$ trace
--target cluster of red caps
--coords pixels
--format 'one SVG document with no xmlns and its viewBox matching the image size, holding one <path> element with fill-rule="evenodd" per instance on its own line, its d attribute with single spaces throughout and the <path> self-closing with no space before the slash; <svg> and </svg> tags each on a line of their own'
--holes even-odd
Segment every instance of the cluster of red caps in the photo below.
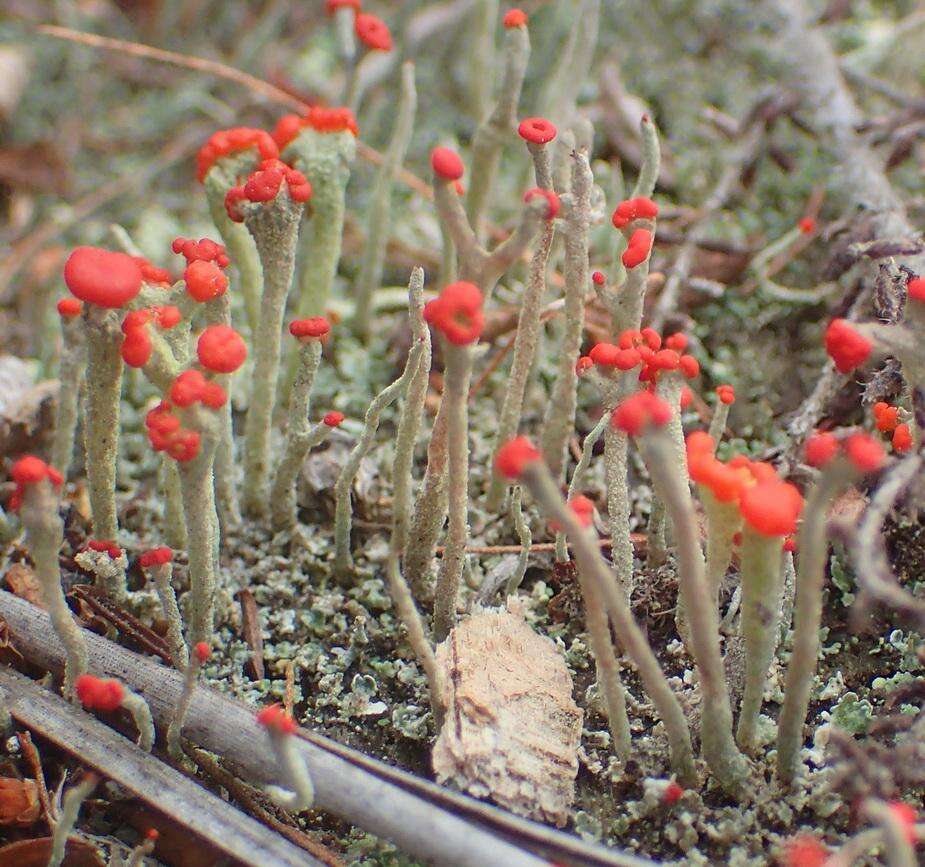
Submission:
<svg viewBox="0 0 925 867">
<path fill-rule="evenodd" d="M 472 282 L 458 281 L 444 287 L 438 297 L 428 302 L 424 307 L 424 320 L 440 331 L 451 344 L 461 346 L 477 342 L 484 326 L 483 299 L 482 292 Z"/>
<path fill-rule="evenodd" d="M 9 508 L 14 512 L 20 508 L 26 488 L 30 485 L 38 483 L 46 479 L 55 487 L 60 487 L 63 482 L 63 478 L 57 470 L 39 458 L 28 454 L 16 461 L 11 468 L 11 475 L 15 488 L 8 503 Z"/>
<path fill-rule="evenodd" d="M 686 437 L 687 459 L 691 479 L 711 492 L 719 502 L 737 506 L 747 525 L 757 533 L 767 536 L 786 536 L 793 532 L 803 507 L 803 497 L 793 484 L 780 479 L 774 467 L 765 462 L 753 461 L 744 456 L 736 456 L 725 463 L 714 457 L 715 443 L 712 437 L 702 431 L 694 431 Z"/>
<path fill-rule="evenodd" d="M 178 462 L 189 462 L 199 454 L 201 436 L 197 431 L 183 428 L 179 419 L 172 411 L 171 404 L 164 400 L 148 412 L 145 418 L 145 423 L 150 443 L 154 451 L 162 451 Z"/>
<path fill-rule="evenodd" d="M 82 674 L 77 678 L 75 685 L 78 698 L 86 708 L 105 712 L 112 712 L 120 708 L 125 696 L 125 689 L 119 681 L 112 679 L 104 679 L 88 674 Z"/>
<path fill-rule="evenodd" d="M 99 553 L 105 553 L 111 560 L 119 560 L 124 554 L 123 549 L 111 540 L 101 540 L 89 539 L 86 544 L 84 550 L 90 550 Z"/>
<path fill-rule="evenodd" d="M 873 404 L 873 413 L 876 426 L 879 432 L 892 434 L 891 440 L 893 449 L 898 453 L 904 453 L 910 450 L 914 444 L 909 424 L 899 422 L 899 408 L 882 401 Z"/>
<path fill-rule="evenodd" d="M 654 221 L 659 211 L 657 204 L 647 197 L 637 197 L 620 202 L 612 214 L 612 222 L 615 228 L 622 230 L 627 230 L 635 222 L 639 220 Z M 645 261 L 650 255 L 653 241 L 652 231 L 648 228 L 635 228 L 628 238 L 627 247 L 621 257 L 624 267 L 631 269 L 636 267 Z"/>
<path fill-rule="evenodd" d="M 193 239 L 177 238 L 172 243 L 173 252 L 184 256 L 187 264 L 183 277 L 187 293 L 200 304 L 222 296 L 228 289 L 228 280 L 223 271 L 230 263 L 225 247 L 221 244 L 206 238 L 197 241 Z"/>
<path fill-rule="evenodd" d="M 262 129 L 243 127 L 235 127 L 215 132 L 200 149 L 197 155 L 197 176 L 200 183 L 204 180 L 209 171 L 220 158 L 251 148 L 258 150 L 261 161 L 279 157 L 279 148 L 271 135 Z"/>
<path fill-rule="evenodd" d="M 173 550 L 167 546 L 158 546 L 143 553 L 139 559 L 139 563 L 142 568 L 151 568 L 157 566 L 165 565 L 173 560 Z"/>
<path fill-rule="evenodd" d="M 125 364 L 131 367 L 140 368 L 147 364 L 153 351 L 153 346 L 147 328 L 152 323 L 165 330 L 175 327 L 181 320 L 180 309 L 171 305 L 129 311 L 124 318 L 121 326 L 124 336 L 120 352 Z"/>
<path fill-rule="evenodd" d="M 311 185 L 303 174 L 276 158 L 263 161 L 254 172 L 250 174 L 244 184 L 230 188 L 225 197 L 225 208 L 230 219 L 235 222 L 243 222 L 244 216 L 241 208 L 242 202 L 265 203 L 275 200 L 285 182 L 289 196 L 294 202 L 303 203 L 310 199 L 312 192 Z"/>
<path fill-rule="evenodd" d="M 259 711 L 256 718 L 258 723 L 265 728 L 281 734 L 289 735 L 294 734 L 297 730 L 297 726 L 291 715 L 287 713 L 281 705 L 277 703 L 268 706 Z"/>
<path fill-rule="evenodd" d="M 296 137 L 300 130 L 307 127 L 322 133 L 350 132 L 354 137 L 358 136 L 358 127 L 352 111 L 345 107 L 311 106 L 304 115 L 291 114 L 281 117 L 275 126 L 272 137 L 281 152 Z"/>
<path fill-rule="evenodd" d="M 817 432 L 808 438 L 804 448 L 804 458 L 809 465 L 818 468 L 823 468 L 840 455 L 844 456 L 857 471 L 865 474 L 875 472 L 883 467 L 886 457 L 883 447 L 877 440 L 865 433 L 854 433 L 842 439 L 829 432 Z"/>
</svg>

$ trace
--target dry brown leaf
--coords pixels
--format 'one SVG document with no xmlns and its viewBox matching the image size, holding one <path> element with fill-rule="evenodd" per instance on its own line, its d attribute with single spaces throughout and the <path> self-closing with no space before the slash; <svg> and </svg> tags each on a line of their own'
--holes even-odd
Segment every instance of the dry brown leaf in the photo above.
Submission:
<svg viewBox="0 0 925 867">
<path fill-rule="evenodd" d="M 25 563 L 14 563 L 8 570 L 4 577 L 5 583 L 13 593 L 44 610 L 40 586 L 33 569 Z"/>
<path fill-rule="evenodd" d="M 562 657 L 552 640 L 538 634 L 525 622 L 520 607 L 511 599 L 510 610 L 494 609 L 475 613 L 458 626 L 437 649 L 437 661 L 444 674 L 444 700 L 448 715 L 433 750 L 433 764 L 439 783 L 448 782 L 476 797 L 488 797 L 516 814 L 562 826 L 567 822 L 574 792 L 583 715 L 572 697 L 573 682 Z"/>
<path fill-rule="evenodd" d="M 0 355 L 0 455 L 11 454 L 36 448 L 35 439 L 37 435 L 49 432 L 52 428 L 53 407 L 58 391 L 58 381 L 45 381 L 33 386 L 32 371 L 28 363 L 12 355 Z"/>
<path fill-rule="evenodd" d="M 52 840 L 51 836 L 15 842 L 0 848 L 0 867 L 46 867 L 51 852 Z M 67 841 L 64 860 L 62 867 L 105 867 L 105 863 L 94 845 L 73 835 Z"/>
<path fill-rule="evenodd" d="M 26 827 L 33 824 L 41 814 L 41 808 L 37 785 L 34 780 L 5 777 L 0 777 L 0 825 L 14 825 Z"/>
</svg>

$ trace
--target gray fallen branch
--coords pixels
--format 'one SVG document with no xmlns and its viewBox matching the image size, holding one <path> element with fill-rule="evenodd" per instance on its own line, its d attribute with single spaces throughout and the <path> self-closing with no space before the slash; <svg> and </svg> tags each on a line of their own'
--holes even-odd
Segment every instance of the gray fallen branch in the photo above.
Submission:
<svg viewBox="0 0 925 867">
<path fill-rule="evenodd" d="M 590 844 L 547 827 L 511 815 L 495 807 L 448 790 L 306 730 L 300 728 L 298 750 L 309 766 L 316 789 L 316 806 L 391 841 L 407 853 L 433 864 L 457 867 L 483 867 L 487 864 L 503 864 L 507 867 L 544 867 L 550 860 L 563 865 L 627 867 L 654 867 L 651 861 Z M 260 786 L 275 783 L 275 764 L 267 759 L 265 735 L 256 722 L 253 708 L 203 687 L 196 687 L 183 735 L 203 748 L 219 754 L 250 784 Z M 86 631 L 90 670 L 99 675 L 119 678 L 145 698 L 159 727 L 167 725 L 182 685 L 182 675 L 146 657 L 131 652 Z M 0 590 L 0 617 L 7 622 L 14 646 L 31 662 L 56 673 L 63 668 L 63 649 L 51 629 L 46 613 L 13 594 Z"/>
<path fill-rule="evenodd" d="M 324 865 L 303 850 L 232 806 L 197 783 L 139 748 L 130 740 L 47 689 L 39 686 L 26 676 L 6 667 L 0 667 L 0 696 L 16 721 L 115 782 L 179 825 L 205 840 L 221 852 L 245 863 L 252 863 L 257 853 L 264 867 L 301 867 L 305 865 Z"/>
</svg>

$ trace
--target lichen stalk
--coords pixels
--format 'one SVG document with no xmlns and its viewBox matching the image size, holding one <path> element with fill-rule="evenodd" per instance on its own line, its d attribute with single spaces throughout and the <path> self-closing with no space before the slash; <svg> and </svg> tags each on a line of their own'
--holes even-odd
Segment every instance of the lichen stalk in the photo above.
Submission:
<svg viewBox="0 0 925 867">
<path fill-rule="evenodd" d="M 188 539 L 184 516 L 179 474 L 176 462 L 165 455 L 161 460 L 159 468 L 159 485 L 164 503 L 163 523 L 165 540 L 173 549 L 186 549 Z"/>
<path fill-rule="evenodd" d="M 601 599 L 623 648 L 635 665 L 643 685 L 664 725 L 669 744 L 671 768 L 684 786 L 694 784 L 697 777 L 688 726 L 683 711 L 666 678 L 647 640 L 633 617 L 625 598 L 619 590 L 590 530 L 582 526 L 559 492 L 557 482 L 541 460 L 527 464 L 522 478 L 549 519 L 557 521 L 564 529 L 573 551 L 586 611 Z M 594 589 L 587 593 L 592 584 Z"/>
<path fill-rule="evenodd" d="M 129 712 L 138 731 L 137 746 L 146 752 L 152 752 L 155 736 L 155 729 L 151 712 L 147 703 L 142 696 L 125 688 L 121 706 Z"/>
<path fill-rule="evenodd" d="M 714 443 L 719 444 L 722 440 L 725 433 L 727 423 L 730 410 L 730 404 L 718 400 L 713 413 L 708 430 L 709 436 L 713 439 Z"/>
<path fill-rule="evenodd" d="M 368 343 L 370 336 L 371 318 L 373 310 L 373 296 L 381 282 L 387 243 L 390 235 L 391 219 L 392 193 L 397 172 L 405 158 L 412 134 L 417 102 L 414 64 L 406 61 L 401 68 L 401 83 L 396 118 L 391 138 L 382 163 L 378 169 L 370 199 L 367 226 L 367 235 L 362 262 L 355 289 L 355 310 L 353 322 L 353 329 L 358 338 Z"/>
<path fill-rule="evenodd" d="M 278 730 L 271 726 L 267 728 L 268 739 L 285 786 L 268 786 L 266 790 L 271 799 L 282 808 L 298 812 L 310 808 L 314 801 L 314 786 L 304 760 L 294 746 L 292 734 Z"/>
<path fill-rule="evenodd" d="M 678 468 L 673 439 L 664 431 L 654 431 L 638 439 L 657 493 L 665 502 L 672 525 L 677 551 L 680 595 L 690 623 L 690 642 L 701 686 L 701 742 L 703 755 L 720 785 L 731 795 L 741 797 L 747 788 L 748 766 L 735 744 L 732 733 L 732 715 L 720 651 L 717 611 L 707 601 L 709 597 L 697 523 L 689 488 Z"/>
<path fill-rule="evenodd" d="M 401 411 L 395 441 L 395 456 L 393 464 L 393 533 L 401 556 L 408 550 L 415 445 L 421 425 L 426 398 L 432 359 L 430 332 L 423 318 L 424 301 L 423 297 L 424 275 L 423 268 L 414 268 L 409 284 L 411 333 L 413 341 L 421 341 L 423 345 L 419 366 L 414 372 L 409 383 Z"/>
<path fill-rule="evenodd" d="M 69 788 L 63 796 L 61 814 L 53 828 L 51 850 L 48 862 L 48 867 L 61 867 L 65 858 L 68 838 L 73 830 L 83 803 L 99 782 L 99 778 L 93 773 L 87 773 L 79 783 Z"/>
<path fill-rule="evenodd" d="M 120 406 L 123 363 L 120 353 L 122 337 L 115 312 L 88 303 L 85 308 L 84 317 L 87 345 L 87 373 L 85 394 L 84 431 L 85 460 L 94 538 L 116 540 L 118 533 L 116 505 L 116 477 L 120 423 Z"/>
<path fill-rule="evenodd" d="M 158 563 L 148 568 L 148 573 L 154 584 L 165 620 L 167 624 L 166 640 L 169 647 L 174 665 L 179 670 L 185 670 L 189 661 L 189 654 L 183 638 L 182 618 L 179 608 L 175 591 L 172 584 L 172 575 L 173 571 L 172 562 Z"/>
<path fill-rule="evenodd" d="M 819 651 L 819 631 L 821 623 L 826 560 L 828 548 L 826 525 L 829 508 L 849 480 L 851 475 L 844 463 L 836 460 L 827 467 L 808 495 L 798 538 L 799 555 L 794 608 L 793 646 L 785 680 L 784 699 L 778 722 L 776 774 L 781 783 L 788 784 L 794 779 L 799 761 L 799 755 Z"/>
<path fill-rule="evenodd" d="M 484 213 L 494 186 L 503 149 L 511 138 L 530 52 L 530 41 L 527 27 L 505 28 L 503 49 L 503 70 L 497 98 L 492 110 L 480 123 L 473 139 L 469 189 L 466 196 L 466 209 L 468 218 L 479 240 L 484 236 Z M 543 188 L 551 188 L 551 182 L 545 183 L 537 174 L 537 185 Z"/>
<path fill-rule="evenodd" d="M 77 318 L 61 317 L 63 344 L 59 360 L 59 368 L 58 375 L 59 385 L 54 426 L 54 438 L 51 455 L 51 463 L 67 479 L 73 455 L 75 435 L 78 419 L 78 403 L 80 394 L 84 384 L 87 362 L 83 323 Z"/>
<path fill-rule="evenodd" d="M 265 282 L 258 328 L 254 345 L 254 361 L 251 396 L 245 426 L 244 468 L 245 472 L 243 506 L 246 513 L 254 517 L 266 515 L 268 505 L 271 435 L 281 354 L 282 326 L 287 297 L 293 277 L 299 225 L 302 213 L 302 207 L 290 199 L 284 184 L 276 198 L 269 206 L 255 205 L 245 208 L 245 221 L 255 240 L 263 269 Z"/>
<path fill-rule="evenodd" d="M 554 221 L 550 220 L 546 224 L 532 255 L 526 285 L 523 292 L 512 354 L 512 360 L 499 417 L 495 451 L 516 434 L 521 419 L 524 397 L 538 346 L 540 329 L 542 300 L 546 290 L 547 265 L 554 234 Z M 533 156 L 537 186 L 542 189 L 552 189 L 551 158 L 549 146 L 529 144 Z M 495 474 L 491 480 L 486 500 L 487 511 L 497 511 L 500 507 L 505 487 L 503 479 Z"/>
<path fill-rule="evenodd" d="M 588 271 L 588 256 L 590 217 L 590 201 L 593 178 L 586 152 L 576 152 L 572 154 L 571 188 L 564 221 L 565 247 L 564 280 L 565 318 L 562 341 L 558 351 L 558 368 L 543 424 L 542 449 L 555 476 L 561 479 L 564 475 L 568 439 L 574 429 L 577 400 L 577 377 L 575 366 L 580 351 L 584 322 L 584 297 L 589 284 Z"/>
<path fill-rule="evenodd" d="M 511 492 L 510 503 L 510 510 L 512 521 L 520 543 L 520 550 L 517 563 L 514 570 L 506 584 L 505 591 L 507 595 L 513 594 L 521 584 L 525 575 L 529 559 L 532 542 L 532 533 L 528 522 L 524 514 L 522 505 L 523 491 L 521 485 L 516 485 Z"/>
<path fill-rule="evenodd" d="M 210 214 L 229 256 L 238 274 L 240 291 L 250 334 L 255 337 L 258 328 L 264 277 L 263 270 L 255 242 L 245 226 L 230 220 L 225 207 L 225 195 L 237 181 L 238 175 L 246 175 L 256 167 L 257 163 L 254 158 L 245 159 L 238 157 L 222 159 L 210 170 L 205 179 L 204 186 Z"/>
<path fill-rule="evenodd" d="M 307 177 L 312 187 L 312 216 L 304 228 L 299 246 L 299 296 L 296 309 L 299 318 L 324 315 L 336 274 L 341 252 L 346 189 L 350 176 L 350 167 L 355 155 L 356 145 L 354 135 L 348 131 L 322 133 L 306 126 L 284 151 L 284 157 Z"/>
<path fill-rule="evenodd" d="M 276 532 L 292 528 L 297 523 L 297 510 L 296 493 L 298 474 L 312 443 L 309 419 L 311 393 L 322 353 L 322 345 L 320 339 L 308 339 L 303 342 L 299 349 L 299 359 L 297 373 L 290 393 L 289 420 L 284 451 L 276 470 L 270 494 L 272 528 Z"/>
<path fill-rule="evenodd" d="M 745 681 L 736 734 L 739 747 L 748 753 L 755 750 L 758 719 L 769 670 L 778 641 L 782 583 L 781 562 L 782 540 L 781 536 L 766 536 L 753 531 L 747 525 L 743 531 L 740 552 L 740 564 L 743 593 L 740 631 L 745 645 Z"/>
<path fill-rule="evenodd" d="M 643 197 L 651 198 L 654 192 L 658 180 L 660 167 L 660 146 L 657 128 L 649 115 L 645 113 L 640 120 L 640 132 L 642 143 L 642 158 L 640 171 L 633 189 L 632 198 Z"/>
<path fill-rule="evenodd" d="M 469 532 L 468 515 L 469 446 L 468 439 L 468 396 L 472 367 L 472 348 L 468 346 L 456 346 L 443 339 L 442 344 L 445 363 L 444 394 L 442 400 L 447 406 L 448 430 L 448 453 L 447 470 L 448 478 L 447 533 L 435 587 L 434 626 L 435 640 L 439 642 L 446 638 L 455 621 L 458 596 Z"/>
<path fill-rule="evenodd" d="M 574 469 L 568 487 L 567 498 L 570 502 L 574 496 L 579 493 L 584 480 L 584 476 L 593 457 L 594 448 L 609 425 L 609 416 L 606 412 L 601 417 L 584 439 L 580 458 Z M 556 561 L 560 563 L 568 562 L 569 558 L 568 549 L 564 532 L 559 530 L 556 534 Z"/>
<path fill-rule="evenodd" d="M 188 763 L 182 747 L 182 730 L 192 699 L 201 666 L 201 663 L 195 651 L 189 655 L 188 663 L 184 671 L 184 680 L 182 690 L 167 729 L 166 736 L 166 741 L 168 753 L 174 760 L 184 765 Z"/>
<path fill-rule="evenodd" d="M 378 429 L 382 412 L 405 392 L 411 379 L 419 367 L 425 344 L 422 339 L 418 339 L 412 344 L 401 376 L 380 392 L 371 402 L 364 419 L 364 428 L 360 438 L 348 457 L 335 484 L 335 571 L 341 575 L 349 574 L 353 563 L 350 547 L 350 539 L 352 523 L 351 490 L 362 460 L 371 448 Z"/>
<path fill-rule="evenodd" d="M 75 701 L 75 680 L 87 670 L 88 662 L 86 642 L 66 602 L 62 586 L 58 557 L 63 541 L 63 523 L 58 513 L 58 499 L 49 478 L 26 486 L 20 511 L 27 542 L 35 568 L 35 575 L 39 583 L 43 604 L 49 615 L 55 632 L 65 648 L 64 697 Z"/>
</svg>

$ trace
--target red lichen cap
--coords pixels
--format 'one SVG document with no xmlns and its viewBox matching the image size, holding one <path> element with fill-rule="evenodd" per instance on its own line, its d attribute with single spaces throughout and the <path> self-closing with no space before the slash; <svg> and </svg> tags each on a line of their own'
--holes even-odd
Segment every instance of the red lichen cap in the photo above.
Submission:
<svg viewBox="0 0 925 867">
<path fill-rule="evenodd" d="M 816 219 L 809 217 L 804 217 L 798 221 L 798 229 L 803 234 L 812 234 L 817 228 Z"/>
<path fill-rule="evenodd" d="M 185 283 L 187 293 L 198 302 L 203 303 L 222 296 L 227 290 L 229 283 L 227 278 L 216 262 L 197 259 L 190 262 L 184 272 L 183 278 Z"/>
<path fill-rule="evenodd" d="M 822 867 L 829 860 L 830 852 L 814 835 L 807 833 L 801 833 L 784 841 L 782 848 L 782 867 Z"/>
<path fill-rule="evenodd" d="M 140 566 L 144 568 L 149 568 L 155 566 L 164 565 L 172 561 L 173 557 L 173 550 L 167 546 L 159 546 L 145 552 L 140 556 L 139 561 Z"/>
<path fill-rule="evenodd" d="M 354 27 L 357 38 L 370 49 L 386 52 L 391 51 L 393 46 L 390 30 L 383 20 L 377 16 L 366 13 L 361 13 L 356 15 Z"/>
<path fill-rule="evenodd" d="M 200 149 L 197 155 L 197 177 L 200 182 L 204 180 L 208 172 L 218 160 L 227 155 L 251 148 L 256 148 L 262 161 L 279 156 L 279 149 L 273 138 L 265 130 L 243 127 L 238 127 L 215 132 Z"/>
<path fill-rule="evenodd" d="M 550 121 L 541 117 L 530 117 L 521 121 L 518 127 L 518 133 L 523 140 L 535 144 L 545 144 L 554 140 L 557 135 L 557 130 L 554 124 Z"/>
<path fill-rule="evenodd" d="M 899 409 L 885 402 L 881 401 L 874 404 L 873 409 L 873 413 L 875 420 L 875 424 L 878 430 L 886 433 L 894 431 L 899 423 Z"/>
<path fill-rule="evenodd" d="M 604 274 L 600 271 L 594 271 L 591 276 L 592 281 L 595 285 L 600 286 L 605 284 L 606 278 Z"/>
<path fill-rule="evenodd" d="M 326 318 L 322 317 L 312 317 L 304 319 L 292 321 L 289 327 L 290 334 L 295 337 L 300 339 L 307 338 L 321 338 L 327 335 L 330 331 L 330 324 Z"/>
<path fill-rule="evenodd" d="M 580 524 L 585 527 L 591 526 L 593 522 L 594 504 L 592 500 L 583 494 L 577 494 L 569 499 L 568 504 L 575 515 Z"/>
<path fill-rule="evenodd" d="M 361 8 L 361 0 L 326 0 L 326 12 L 329 16 L 334 14 L 339 8 L 349 8 L 358 13 Z"/>
<path fill-rule="evenodd" d="M 88 709 L 108 712 L 112 712 L 121 707 L 125 694 L 125 690 L 121 683 L 113 679 L 102 679 L 89 674 L 82 674 L 76 679 L 75 686 L 77 695 L 82 704 Z"/>
<path fill-rule="evenodd" d="M 198 401 L 210 408 L 216 409 L 224 405 L 227 399 L 226 391 L 218 384 L 207 380 L 199 370 L 187 370 L 178 375 L 171 386 L 169 393 L 169 399 L 175 405 L 181 407 L 189 407 Z"/>
<path fill-rule="evenodd" d="M 554 191 L 537 187 L 529 190 L 524 194 L 523 201 L 528 202 L 537 197 L 542 197 L 546 199 L 548 206 L 545 219 L 550 221 L 556 217 L 560 209 L 560 200 L 558 196 Z"/>
<path fill-rule="evenodd" d="M 834 362 L 837 370 L 842 373 L 847 373 L 855 369 L 865 362 L 871 354 L 873 346 L 870 341 L 857 332 L 845 319 L 837 318 L 830 323 L 825 334 L 825 345 L 827 352 Z"/>
<path fill-rule="evenodd" d="M 686 378 L 691 379 L 695 378 L 699 375 L 700 369 L 699 363 L 695 357 L 687 354 L 679 357 L 679 367 L 682 373 Z"/>
<path fill-rule="evenodd" d="M 632 436 L 638 436 L 651 426 L 660 427 L 668 423 L 672 416 L 672 410 L 669 404 L 649 391 L 639 391 L 624 400 L 613 413 L 611 419 L 611 424 L 613 428 L 621 430 Z"/>
<path fill-rule="evenodd" d="M 154 265 L 144 257 L 140 256 L 132 256 L 141 271 L 143 281 L 151 284 L 160 285 L 170 285 L 173 281 L 171 273 L 167 270 Z"/>
<path fill-rule="evenodd" d="M 919 842 L 919 837 L 916 831 L 916 826 L 919 816 L 918 812 L 915 807 L 905 802 L 896 800 L 898 801 L 889 801 L 888 806 L 894 817 L 901 824 L 906 839 L 910 845 L 914 846 Z"/>
<path fill-rule="evenodd" d="M 647 197 L 638 197 L 633 199 L 625 200 L 619 203 L 612 214 L 612 223 L 615 228 L 622 229 L 635 220 L 640 219 L 654 220 L 657 216 L 659 211 L 657 204 Z"/>
<path fill-rule="evenodd" d="M 729 405 L 735 403 L 735 394 L 733 386 L 728 384 L 725 384 L 717 386 L 716 391 L 719 401 L 724 404 Z"/>
<path fill-rule="evenodd" d="M 675 332 L 664 339 L 664 344 L 667 348 L 672 349 L 678 352 L 684 352 L 688 345 L 688 339 L 686 335 L 680 332 Z"/>
<path fill-rule="evenodd" d="M 179 237 L 172 242 L 173 253 L 182 254 L 188 263 L 199 260 L 213 262 L 220 268 L 224 269 L 230 264 L 230 260 L 223 245 L 206 238 L 198 240 Z"/>
<path fill-rule="evenodd" d="M 622 255 L 621 259 L 624 266 L 629 269 L 635 268 L 649 257 L 652 245 L 652 234 L 649 230 L 643 229 L 635 229 L 631 235 L 626 249 Z"/>
<path fill-rule="evenodd" d="M 684 794 L 684 789 L 677 781 L 671 780 L 662 793 L 661 799 L 662 803 L 669 806 L 678 802 Z"/>
<path fill-rule="evenodd" d="M 877 471 L 883 466 L 886 460 L 886 455 L 882 444 L 866 433 L 858 433 L 850 435 L 844 442 L 843 447 L 847 458 L 857 470 L 865 474 Z"/>
<path fill-rule="evenodd" d="M 197 659 L 200 664 L 206 663 L 211 653 L 211 649 L 208 643 L 204 641 L 199 641 L 194 647 L 194 652 Z"/>
<path fill-rule="evenodd" d="M 124 554 L 123 549 L 111 540 L 97 540 L 91 539 L 87 541 L 84 550 L 90 550 L 99 553 L 105 553 L 110 559 L 117 560 L 121 558 Z"/>
<path fill-rule="evenodd" d="M 178 307 L 171 305 L 165 305 L 158 307 L 152 308 L 155 318 L 156 324 L 163 329 L 168 330 L 176 326 L 181 320 L 182 316 Z"/>
<path fill-rule="evenodd" d="M 435 175 L 440 178 L 449 181 L 459 180 L 464 175 L 464 165 L 458 154 L 450 148 L 444 147 L 435 147 L 431 153 L 431 165 Z"/>
<path fill-rule="evenodd" d="M 281 734 L 288 735 L 294 734 L 297 730 L 297 726 L 291 716 L 278 704 L 274 704 L 264 708 L 258 712 L 256 719 L 259 724 L 265 728 Z"/>
<path fill-rule="evenodd" d="M 759 534 L 767 536 L 788 536 L 794 531 L 803 506 L 803 497 L 793 484 L 776 479 L 768 479 L 746 487 L 740 492 L 739 503 L 740 512 L 747 524 Z"/>
<path fill-rule="evenodd" d="M 329 411 L 322 419 L 323 424 L 331 428 L 336 428 L 344 421 L 345 417 L 343 413 L 338 411 Z"/>
<path fill-rule="evenodd" d="M 495 472 L 506 478 L 513 479 L 519 478 L 523 473 L 527 465 L 541 460 L 541 454 L 525 436 L 519 436 L 503 444 L 498 450 L 495 460 Z"/>
<path fill-rule="evenodd" d="M 912 449 L 914 443 L 910 428 L 908 424 L 903 423 L 898 425 L 893 432 L 892 437 L 892 448 L 898 453 L 906 453 Z"/>
<path fill-rule="evenodd" d="M 807 439 L 804 449 L 804 457 L 807 464 L 814 467 L 821 468 L 834 459 L 841 449 L 837 438 L 833 434 L 825 432 L 817 432 Z"/>
<path fill-rule="evenodd" d="M 60 299 L 57 303 L 56 308 L 58 313 L 62 318 L 69 319 L 76 318 L 82 313 L 83 305 L 81 301 L 73 296 Z"/>
<path fill-rule="evenodd" d="M 238 369 L 243 363 L 247 356 L 247 348 L 241 336 L 232 328 L 226 325 L 212 325 L 205 329 L 200 336 L 197 343 L 197 354 L 200 364 L 207 369 L 219 373 L 231 373 Z"/>
<path fill-rule="evenodd" d="M 476 342 L 480 335 L 484 325 L 483 296 L 478 287 L 468 281 L 458 281 L 444 287 L 439 296 L 426 304 L 423 312 L 424 320 L 440 331 L 450 343 L 460 346 Z"/>
<path fill-rule="evenodd" d="M 914 277 L 907 282 L 907 294 L 908 298 L 917 302 L 925 302 L 925 278 L 921 277 Z"/>
<path fill-rule="evenodd" d="M 129 254 L 114 252 L 95 247 L 83 246 L 75 249 L 65 262 L 64 277 L 69 290 L 76 298 L 107 308 L 120 308 L 137 296 L 142 286 L 142 273 L 137 263 Z"/>
<path fill-rule="evenodd" d="M 512 8 L 505 13 L 502 20 L 503 26 L 507 29 L 526 26 L 528 21 L 528 16 L 522 9 L 516 8 Z"/>
<path fill-rule="evenodd" d="M 336 107 L 312 106 L 305 115 L 304 124 L 319 132 L 327 133 L 350 132 L 354 137 L 358 136 L 358 127 L 353 113 L 348 107 Z"/>
<path fill-rule="evenodd" d="M 11 469 L 11 476 L 16 485 L 15 489 L 8 503 L 10 509 L 14 511 L 20 507 L 27 486 L 38 483 L 45 479 L 49 480 L 53 486 L 60 487 L 63 482 L 63 478 L 57 470 L 36 456 L 28 455 L 16 460 Z"/>
<path fill-rule="evenodd" d="M 600 343 L 591 348 L 589 355 L 594 364 L 606 367 L 613 367 L 622 371 L 626 371 L 632 369 L 641 363 L 641 357 L 638 349 L 634 348 L 623 349 L 612 344 Z"/>
</svg>

